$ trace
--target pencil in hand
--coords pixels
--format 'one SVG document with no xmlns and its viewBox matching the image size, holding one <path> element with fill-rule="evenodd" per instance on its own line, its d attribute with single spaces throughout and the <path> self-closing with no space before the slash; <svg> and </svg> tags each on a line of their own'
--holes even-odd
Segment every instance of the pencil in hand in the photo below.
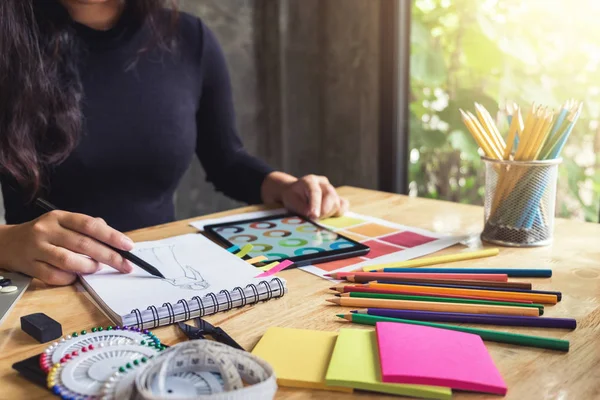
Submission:
<svg viewBox="0 0 600 400">
<path fill-rule="evenodd" d="M 143 269 L 143 270 L 156 277 L 165 278 L 159 270 L 147 262 L 128 251 L 117 248 L 95 238 L 94 239 L 118 254 L 125 259 L 133 263 Z M 36 205 L 42 209 L 48 212 L 59 210 L 55 206 L 46 200 L 41 198 L 37 198 L 35 202 Z"/>
</svg>

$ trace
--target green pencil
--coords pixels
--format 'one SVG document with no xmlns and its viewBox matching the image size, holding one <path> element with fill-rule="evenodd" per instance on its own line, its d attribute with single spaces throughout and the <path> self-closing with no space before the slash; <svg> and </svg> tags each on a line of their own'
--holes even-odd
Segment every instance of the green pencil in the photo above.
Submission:
<svg viewBox="0 0 600 400">
<path fill-rule="evenodd" d="M 338 294 L 336 296 L 341 297 L 364 298 L 372 298 L 396 300 L 408 300 L 434 302 L 454 303 L 477 304 L 498 305 L 507 306 L 513 306 L 534 308 L 538 308 L 541 316 L 542 314 L 543 316 L 544 306 L 540 304 L 530 303 L 532 304 L 524 303 L 510 302 L 486 300 L 466 299 L 442 297 L 407 295 L 401 295 L 380 293 L 360 292 L 346 292 L 348 293 Z"/>
<path fill-rule="evenodd" d="M 337 316 L 351 322 L 366 325 L 374 325 L 378 322 L 394 322 L 433 327 L 458 331 L 479 335 L 484 340 L 533 347 L 569 352 L 569 341 L 565 340 L 504 332 L 500 332 L 486 329 L 473 328 L 444 324 L 425 322 L 384 317 L 362 314 L 338 314 Z"/>
</svg>

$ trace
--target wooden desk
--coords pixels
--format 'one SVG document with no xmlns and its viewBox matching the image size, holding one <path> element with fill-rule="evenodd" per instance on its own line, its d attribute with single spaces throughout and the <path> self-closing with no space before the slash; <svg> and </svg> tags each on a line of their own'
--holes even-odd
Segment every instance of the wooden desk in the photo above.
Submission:
<svg viewBox="0 0 600 400">
<path fill-rule="evenodd" d="M 546 315 L 552 317 L 570 317 L 578 319 L 578 328 L 574 332 L 528 328 L 493 328 L 503 330 L 563 338 L 571 341 L 570 353 L 566 353 L 487 342 L 487 346 L 507 383 L 509 399 L 599 399 L 600 393 L 600 225 L 562 220 L 557 220 L 554 245 L 546 248 L 526 249 L 502 248 L 500 256 L 472 262 L 454 263 L 453 267 L 477 266 L 486 267 L 546 267 L 555 270 L 552 278 L 535 280 L 535 289 L 563 291 L 563 300 L 555 306 L 547 307 Z M 28 382 L 11 369 L 12 364 L 42 351 L 47 346 L 39 344 L 20 330 L 19 316 L 42 311 L 62 323 L 65 335 L 74 330 L 111 323 L 76 286 L 50 288 L 36 280 L 0 327 L 0 399 L 32 399 L 51 398 L 50 393 Z M 281 274 L 289 283 L 289 293 L 280 299 L 212 316 L 208 320 L 221 326 L 247 349 L 251 349 L 269 326 L 278 326 L 325 330 L 336 330 L 350 325 L 334 317 L 339 309 L 326 304 L 325 299 L 330 297 L 327 281 L 299 270 L 289 270 Z M 354 211 L 429 230 L 462 234 L 478 234 L 482 228 L 483 211 L 479 207 L 422 199 L 345 187 L 339 191 L 350 200 Z M 130 236 L 137 241 L 158 239 L 194 231 L 185 220 L 174 223 L 133 232 Z M 349 395 L 328 392 L 279 388 L 278 399 L 348 398 Z M 174 326 L 156 329 L 155 333 L 168 345 L 185 339 Z M 500 398 L 495 396 L 459 393 L 454 398 Z M 257 209 L 253 206 L 210 216 L 225 215 Z M 374 398 L 384 397 L 360 392 L 354 396 Z M 356 328 L 369 329 L 356 324 Z"/>
</svg>

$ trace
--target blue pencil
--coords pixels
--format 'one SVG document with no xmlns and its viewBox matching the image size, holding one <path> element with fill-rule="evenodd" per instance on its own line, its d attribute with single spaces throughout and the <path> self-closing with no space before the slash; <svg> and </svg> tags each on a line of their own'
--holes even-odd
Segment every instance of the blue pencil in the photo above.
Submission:
<svg viewBox="0 0 600 400">
<path fill-rule="evenodd" d="M 382 272 L 416 273 L 467 273 L 490 274 L 507 274 L 508 277 L 525 277 L 529 278 L 538 277 L 552 277 L 552 270 L 548 269 L 518 269 L 496 268 L 434 268 L 420 267 L 418 268 L 385 268 Z"/>
</svg>

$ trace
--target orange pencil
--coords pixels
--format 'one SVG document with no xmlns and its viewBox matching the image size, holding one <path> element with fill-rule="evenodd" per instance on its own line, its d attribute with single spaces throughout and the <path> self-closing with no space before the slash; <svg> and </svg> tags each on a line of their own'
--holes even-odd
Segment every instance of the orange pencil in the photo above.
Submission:
<svg viewBox="0 0 600 400">
<path fill-rule="evenodd" d="M 508 274 L 482 274 L 460 273 L 405 273 L 383 272 L 342 272 L 339 273 L 325 274 L 334 279 L 346 279 L 351 276 L 355 278 L 372 277 L 383 279 L 404 278 L 414 278 L 437 279 L 455 279 L 478 280 L 504 282 L 508 281 Z"/>
<path fill-rule="evenodd" d="M 329 288 L 340 293 L 361 292 L 372 293 L 395 294 L 419 296 L 442 297 L 477 300 L 500 301 L 523 303 L 533 303 L 532 301 L 503 298 L 490 298 L 479 295 L 465 295 L 445 294 L 423 293 L 401 290 L 388 290 L 371 288 L 366 285 L 357 285 L 341 284 Z"/>
<path fill-rule="evenodd" d="M 365 298 L 344 297 L 332 299 L 327 299 L 327 301 L 340 306 L 360 308 L 379 308 L 405 310 L 466 313 L 505 315 L 528 316 L 539 316 L 539 308 L 473 304 L 430 302 L 403 300 L 396 300 Z"/>
<path fill-rule="evenodd" d="M 469 295 L 478 295 L 497 299 L 501 298 L 505 299 L 530 300 L 536 303 L 549 304 L 556 304 L 559 298 L 555 295 L 526 292 L 503 291 L 474 289 L 452 288 L 443 287 L 421 286 L 411 285 L 391 284 L 369 283 L 366 286 L 377 289 L 412 291 L 420 293 L 427 293 Z"/>
</svg>

